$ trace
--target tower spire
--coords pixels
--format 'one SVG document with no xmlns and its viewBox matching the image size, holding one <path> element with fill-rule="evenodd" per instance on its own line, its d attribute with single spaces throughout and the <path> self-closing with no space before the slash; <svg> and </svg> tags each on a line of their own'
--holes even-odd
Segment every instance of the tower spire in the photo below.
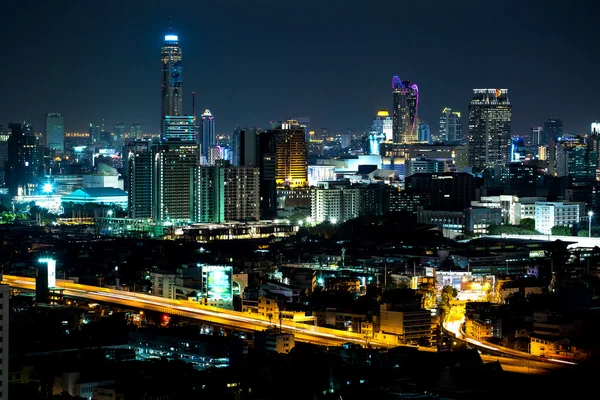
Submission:
<svg viewBox="0 0 600 400">
<path fill-rule="evenodd" d="M 172 16 L 170 16 L 169 19 L 169 31 L 172 31 Z"/>
</svg>

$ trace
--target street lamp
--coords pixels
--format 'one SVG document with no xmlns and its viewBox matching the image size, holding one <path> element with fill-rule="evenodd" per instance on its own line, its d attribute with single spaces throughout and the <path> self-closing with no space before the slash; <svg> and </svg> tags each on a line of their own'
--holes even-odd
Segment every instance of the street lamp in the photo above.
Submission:
<svg viewBox="0 0 600 400">
<path fill-rule="evenodd" d="M 588 213 L 589 221 L 589 236 L 587 237 L 591 238 L 591 226 L 592 218 L 594 214 L 593 211 L 589 211 Z"/>
</svg>

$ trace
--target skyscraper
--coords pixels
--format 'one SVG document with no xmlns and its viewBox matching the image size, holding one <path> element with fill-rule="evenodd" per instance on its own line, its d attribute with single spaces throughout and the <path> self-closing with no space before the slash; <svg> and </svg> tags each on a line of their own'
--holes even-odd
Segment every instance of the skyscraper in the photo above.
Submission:
<svg viewBox="0 0 600 400">
<path fill-rule="evenodd" d="M 430 143 L 431 141 L 431 131 L 429 125 L 426 121 L 423 121 L 419 120 L 418 125 L 418 141 L 421 142 L 425 142 Z"/>
<path fill-rule="evenodd" d="M 194 143 L 184 144 L 171 144 L 167 142 L 153 147 L 153 191 L 152 195 L 153 213 L 153 218 L 160 221 L 171 220 L 184 220 L 189 221 L 193 219 L 193 189 L 194 171 L 198 163 L 198 145 Z"/>
<path fill-rule="evenodd" d="M 209 159 L 210 148 L 216 145 L 215 122 L 214 116 L 211 114 L 210 110 L 206 109 L 201 117 L 200 126 L 199 143 L 201 146 L 201 153 L 205 160 Z"/>
<path fill-rule="evenodd" d="M 307 186 L 308 171 L 307 158 L 307 148 L 304 135 L 304 129 L 294 120 L 289 120 L 282 123 L 274 124 L 273 128 L 276 138 L 276 161 L 277 165 L 276 174 L 276 183 L 278 187 L 298 188 Z"/>
<path fill-rule="evenodd" d="M 143 138 L 142 128 L 140 123 L 138 122 L 134 122 L 131 127 L 130 133 L 129 137 L 138 140 L 142 140 Z"/>
<path fill-rule="evenodd" d="M 40 175 L 41 157 L 41 153 L 35 136 L 32 131 L 31 125 L 24 123 L 10 123 L 9 128 L 12 132 L 8 140 L 8 160 L 5 165 L 6 182 L 11 196 L 22 195 L 34 195 L 37 187 L 37 179 Z"/>
<path fill-rule="evenodd" d="M 545 140 L 544 135 L 543 128 L 540 126 L 536 126 L 538 127 L 534 127 L 530 128 L 530 132 L 529 145 L 534 146 L 547 145 L 547 141 Z"/>
<path fill-rule="evenodd" d="M 122 143 L 123 139 L 124 139 L 125 129 L 125 125 L 121 122 L 117 122 L 114 127 L 114 137 L 115 141 Z"/>
<path fill-rule="evenodd" d="M 551 117 L 544 122 L 544 133 L 545 139 L 549 141 L 551 139 L 557 140 L 559 138 L 563 136 L 563 123 L 560 119 L 555 117 Z M 546 144 L 545 142 L 540 144 Z"/>
<path fill-rule="evenodd" d="M 418 126 L 418 88 L 416 84 L 410 84 L 410 81 L 401 81 L 398 76 L 394 76 L 392 80 L 393 106 L 393 114 L 392 119 L 393 125 L 392 134 L 394 143 L 413 143 L 417 142 Z"/>
<path fill-rule="evenodd" d="M 226 221 L 254 221 L 260 219 L 260 211 L 259 207 L 260 201 L 259 191 L 260 183 L 260 179 L 259 169 L 254 167 L 237 167 L 229 166 L 224 169 L 224 217 Z"/>
<path fill-rule="evenodd" d="M 469 162 L 471 167 L 480 170 L 498 165 L 504 165 L 510 161 L 511 134 L 511 123 L 512 111 L 507 89 L 473 89 L 473 97 L 469 109 Z"/>
<path fill-rule="evenodd" d="M 124 147 L 124 153 L 127 158 L 124 170 L 125 185 L 128 195 L 128 214 L 129 218 L 152 218 L 152 180 L 153 172 L 152 153 L 148 147 L 148 142 L 135 142 L 131 145 Z"/>
<path fill-rule="evenodd" d="M 162 141 L 163 143 L 167 142 L 172 144 L 185 143 L 195 143 L 196 139 L 196 120 L 195 116 L 176 116 L 166 115 L 163 120 L 162 133 L 163 131 Z"/>
<path fill-rule="evenodd" d="M 393 123 L 387 110 L 379 110 L 374 120 L 369 133 L 369 154 L 376 155 L 380 154 L 379 149 L 380 143 L 383 141 L 391 141 L 393 138 Z"/>
<path fill-rule="evenodd" d="M 50 150 L 54 150 L 62 153 L 64 150 L 64 120 L 62 114 L 58 113 L 48 113 L 45 117 L 45 125 L 44 129 L 45 139 L 45 146 Z"/>
<path fill-rule="evenodd" d="M 442 110 L 440 118 L 440 124 L 439 133 L 437 139 L 439 141 L 443 141 L 458 142 L 462 140 L 462 126 L 461 113 L 454 111 L 453 112 L 451 108 L 447 107 Z"/>
<path fill-rule="evenodd" d="M 162 71 L 162 92 L 161 121 L 167 116 L 178 116 L 183 115 L 182 108 L 182 99 L 183 95 L 182 88 L 182 52 L 178 40 L 178 35 L 174 33 L 170 27 L 168 32 L 164 38 L 164 44 L 161 49 Z"/>
<path fill-rule="evenodd" d="M 90 139 L 91 143 L 95 144 L 100 142 L 100 133 L 101 131 L 100 126 L 94 125 L 91 122 L 89 128 Z"/>
<path fill-rule="evenodd" d="M 193 201 L 194 209 L 194 221 L 201 223 L 221 223 L 225 221 L 224 212 L 224 185 L 224 171 L 219 162 L 217 165 L 207 166 L 199 166 L 195 168 L 194 193 L 194 197 Z"/>
</svg>

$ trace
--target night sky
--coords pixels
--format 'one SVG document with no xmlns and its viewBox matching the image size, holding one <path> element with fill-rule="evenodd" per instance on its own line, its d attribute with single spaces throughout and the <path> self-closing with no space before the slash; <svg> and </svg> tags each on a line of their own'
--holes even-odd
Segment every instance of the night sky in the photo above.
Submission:
<svg viewBox="0 0 600 400">
<path fill-rule="evenodd" d="M 145 132 L 158 132 L 160 115 L 160 48 L 171 16 L 183 50 L 184 110 L 191 114 L 191 92 L 196 91 L 196 114 L 208 107 L 216 118 L 217 133 L 230 132 L 238 125 L 268 126 L 269 122 L 291 116 L 310 116 L 312 128 L 351 129 L 362 132 L 380 108 L 391 109 L 391 79 L 394 74 L 417 83 L 420 89 L 420 115 L 437 132 L 439 113 L 445 105 L 466 113 L 473 87 L 508 88 L 513 108 L 513 133 L 520 134 L 551 116 L 563 118 L 566 132 L 586 132 L 592 120 L 600 119 L 600 57 L 597 1 L 515 0 L 380 0 L 376 1 L 342 0 L 171 0 L 1 0 L 0 46 L 4 54 L 0 68 L 2 90 L 0 98 L 0 124 L 26 119 L 33 123 L 36 131 L 42 131 L 45 112 L 62 112 L 67 131 L 86 130 L 90 122 L 101 123 L 103 117 L 111 131 L 117 120 L 129 127 L 133 121 L 141 121 Z"/>
</svg>

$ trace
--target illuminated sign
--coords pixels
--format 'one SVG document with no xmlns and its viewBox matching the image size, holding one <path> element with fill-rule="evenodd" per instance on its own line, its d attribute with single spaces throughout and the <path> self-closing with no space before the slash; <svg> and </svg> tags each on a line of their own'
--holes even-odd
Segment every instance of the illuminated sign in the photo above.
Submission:
<svg viewBox="0 0 600 400">
<path fill-rule="evenodd" d="M 208 300 L 220 300 L 231 301 L 233 296 L 232 289 L 232 267 L 228 266 L 208 266 L 202 266 L 203 272 L 203 280 L 205 283 L 204 294 Z"/>
<path fill-rule="evenodd" d="M 176 35 L 165 35 L 165 41 L 178 41 L 178 36 Z"/>
<path fill-rule="evenodd" d="M 500 89 L 496 89 L 496 97 L 500 97 L 502 94 L 502 90 Z"/>
<path fill-rule="evenodd" d="M 56 260 L 49 258 L 43 258 L 38 261 L 47 264 L 48 284 L 48 288 L 52 288 L 56 286 Z"/>
</svg>

